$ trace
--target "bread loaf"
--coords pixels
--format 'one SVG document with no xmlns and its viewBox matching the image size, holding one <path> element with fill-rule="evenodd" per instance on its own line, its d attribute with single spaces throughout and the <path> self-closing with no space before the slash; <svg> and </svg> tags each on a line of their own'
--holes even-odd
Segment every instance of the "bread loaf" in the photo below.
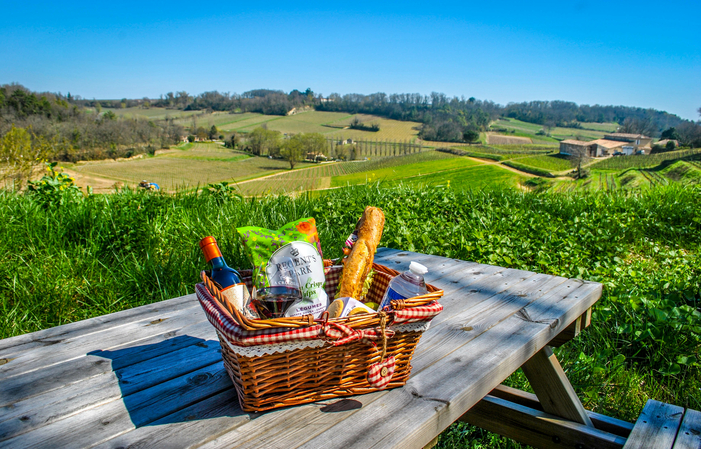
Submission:
<svg viewBox="0 0 701 449">
<path fill-rule="evenodd" d="M 353 246 L 348 256 L 344 261 L 344 266 L 338 293 L 337 297 L 351 297 L 359 300 L 363 285 L 372 267 L 375 252 L 380 241 L 384 227 L 385 219 L 384 215 L 381 209 L 369 206 L 365 210 L 361 218 L 358 223 L 357 235 L 358 239 Z"/>
</svg>

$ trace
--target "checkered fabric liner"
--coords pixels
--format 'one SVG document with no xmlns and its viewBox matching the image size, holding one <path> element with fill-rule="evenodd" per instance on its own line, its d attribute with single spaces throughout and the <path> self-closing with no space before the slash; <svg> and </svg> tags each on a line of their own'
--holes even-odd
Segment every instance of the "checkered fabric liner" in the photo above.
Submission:
<svg viewBox="0 0 701 449">
<path fill-rule="evenodd" d="M 208 291 L 204 284 L 196 284 L 196 291 L 197 297 L 209 321 L 231 344 L 239 346 L 249 346 L 307 341 L 321 338 L 327 340 L 336 339 L 334 335 L 326 335 L 324 326 L 321 321 L 311 326 L 303 328 L 277 328 L 249 331 L 240 327 L 230 314 Z M 426 305 L 390 312 L 390 324 L 403 324 L 422 321 L 429 321 L 435 316 L 442 311 L 442 307 L 436 300 Z M 336 267 L 328 267 L 330 279 L 327 277 L 327 284 L 338 285 L 338 279 L 341 270 Z M 377 272 L 370 291 L 385 291 L 377 288 L 383 284 L 384 273 Z M 248 274 L 248 282 L 250 282 L 250 272 L 241 272 L 243 278 Z M 333 291 L 329 293 L 332 298 L 335 293 L 335 286 Z M 374 286 L 377 281 L 378 287 Z"/>
</svg>

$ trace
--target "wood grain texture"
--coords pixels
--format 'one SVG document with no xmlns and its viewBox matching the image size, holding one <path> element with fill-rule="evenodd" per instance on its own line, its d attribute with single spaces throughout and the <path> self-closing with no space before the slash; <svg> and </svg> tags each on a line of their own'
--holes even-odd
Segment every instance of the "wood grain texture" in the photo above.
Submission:
<svg viewBox="0 0 701 449">
<path fill-rule="evenodd" d="M 631 433 L 624 447 L 626 449 L 636 449 L 655 448 L 657 449 L 672 448 L 684 413 L 684 408 L 669 404 L 653 400 L 648 400 Z"/>
<path fill-rule="evenodd" d="M 17 436 L 0 442 L 0 448 L 70 447 L 80 448 L 89 447 L 151 423 L 218 393 L 231 388 L 231 382 L 223 367 L 223 361 L 180 377 L 167 381 L 125 397 L 121 400 L 113 400 Z"/>
<path fill-rule="evenodd" d="M 74 337 L 95 333 L 111 327 L 120 326 L 131 321 L 139 321 L 147 319 L 151 316 L 185 308 L 195 306 L 197 302 L 195 294 L 191 294 L 159 302 L 85 320 L 67 324 L 35 332 L 0 340 L 0 357 L 17 352 L 23 352 L 34 347 L 50 346 L 68 336 Z"/>
<path fill-rule="evenodd" d="M 691 409 L 686 409 L 683 419 L 677 434 L 673 449 L 701 449 L 701 412 Z"/>
<path fill-rule="evenodd" d="M 550 447 L 578 449 L 621 449 L 625 443 L 626 438 L 612 434 L 550 414 L 507 401 L 503 399 L 488 395 L 462 416 L 461 420 L 532 446 L 541 448 Z"/>
<path fill-rule="evenodd" d="M 216 332 L 207 320 L 144 339 L 102 349 L 80 357 L 3 380 L 1 388 L 0 407 L 7 407 L 16 402 L 46 393 L 55 389 L 64 388 L 74 383 L 86 381 L 97 376 L 130 366 L 207 340 L 217 340 Z"/>
<path fill-rule="evenodd" d="M 593 425 L 556 357 L 549 346 L 546 346 L 525 363 L 521 367 L 545 412 L 565 419 L 592 427 Z"/>
<path fill-rule="evenodd" d="M 490 392 L 490 395 L 539 411 L 543 411 L 542 405 L 535 394 L 516 389 L 502 384 L 498 386 Z M 610 433 L 626 438 L 630 435 L 634 425 L 632 423 L 587 410 L 587 413 L 595 428 Z"/>
<path fill-rule="evenodd" d="M 81 357 L 88 353 L 106 348 L 144 339 L 160 334 L 176 330 L 195 321 L 201 321 L 205 319 L 204 313 L 196 301 L 192 306 L 151 314 L 147 318 L 136 321 L 129 321 L 97 332 L 76 336 L 68 335 L 48 346 L 34 347 L 29 350 L 14 355 L 14 360 L 0 367 L 0 383 L 10 377 L 20 375 Z"/>
</svg>

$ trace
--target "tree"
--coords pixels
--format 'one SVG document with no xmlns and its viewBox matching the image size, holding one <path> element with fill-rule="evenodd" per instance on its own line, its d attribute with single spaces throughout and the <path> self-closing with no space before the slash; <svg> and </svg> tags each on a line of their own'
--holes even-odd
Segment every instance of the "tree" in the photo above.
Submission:
<svg viewBox="0 0 701 449">
<path fill-rule="evenodd" d="M 478 141 L 479 139 L 479 132 L 472 130 L 466 130 L 463 134 L 463 138 L 466 142 L 473 143 Z"/>
<path fill-rule="evenodd" d="M 0 180 L 4 184 L 10 181 L 18 190 L 26 180 L 30 178 L 36 166 L 42 163 L 43 160 L 51 156 L 52 149 L 51 144 L 41 137 L 31 134 L 27 129 L 16 128 L 13 124 L 11 128 L 0 140 L 0 164 L 4 167 L 0 174 Z"/>
<path fill-rule="evenodd" d="M 667 139 L 672 140 L 679 140 L 679 136 L 675 128 L 676 127 L 670 127 L 661 133 L 660 139 L 663 140 Z"/>
<path fill-rule="evenodd" d="M 279 151 L 282 134 L 277 131 L 268 130 L 261 127 L 257 127 L 248 135 L 248 140 L 252 153 L 258 155 L 264 155 L 268 154 L 272 155 L 276 155 Z"/>
<path fill-rule="evenodd" d="M 677 132 L 679 137 L 679 141 L 680 145 L 684 146 L 688 146 L 692 148 L 701 147 L 701 124 L 696 123 L 689 121 L 680 124 L 677 128 Z"/>
<path fill-rule="evenodd" d="M 208 136 L 208 134 L 205 128 L 201 126 L 197 128 L 196 132 L 196 136 L 201 140 L 205 140 Z"/>
<path fill-rule="evenodd" d="M 304 159 L 305 151 L 303 135 L 299 134 L 294 136 L 293 136 L 284 143 L 280 151 L 281 156 L 290 163 L 290 169 L 293 169 L 296 164 Z"/>
<path fill-rule="evenodd" d="M 216 126 L 214 125 L 211 126 L 209 133 L 209 139 L 212 140 L 216 140 L 214 139 L 218 136 L 219 132 Z"/>
<path fill-rule="evenodd" d="M 303 133 L 298 135 L 302 141 L 303 146 L 306 153 L 310 153 L 315 155 L 315 157 L 319 155 L 326 155 L 327 151 L 327 147 L 326 140 L 321 134 L 317 133 Z"/>
<path fill-rule="evenodd" d="M 570 150 L 571 152 L 568 158 L 571 165 L 575 170 L 575 179 L 581 179 L 587 177 L 589 173 L 584 167 L 590 162 L 591 158 L 588 149 L 584 148 L 579 148 L 577 149 Z"/>
</svg>

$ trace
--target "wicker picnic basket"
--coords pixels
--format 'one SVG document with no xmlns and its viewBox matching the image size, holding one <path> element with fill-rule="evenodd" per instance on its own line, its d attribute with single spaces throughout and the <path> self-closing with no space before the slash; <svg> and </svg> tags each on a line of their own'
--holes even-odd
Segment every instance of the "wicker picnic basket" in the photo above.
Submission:
<svg viewBox="0 0 701 449">
<path fill-rule="evenodd" d="M 410 362 L 422 332 L 427 329 L 431 319 L 441 311 L 442 307 L 437 301 L 443 294 L 442 290 L 427 284 L 428 294 L 405 300 L 392 301 L 393 311 L 329 319 L 327 312 L 317 319 L 311 316 L 258 320 L 249 319 L 233 308 L 227 308 L 216 286 L 203 271 L 202 282 L 196 286 L 196 293 L 209 321 L 216 329 L 220 342 L 225 367 L 235 386 L 241 407 L 245 412 L 261 411 L 337 397 L 368 393 L 382 389 L 399 387 L 405 385 L 411 370 Z M 375 272 L 366 300 L 380 303 L 390 281 L 399 272 L 379 264 L 372 264 Z M 342 266 L 327 266 L 325 270 L 327 293 L 331 299 L 335 295 Z M 250 290 L 251 272 L 245 270 L 240 272 Z"/>
</svg>

